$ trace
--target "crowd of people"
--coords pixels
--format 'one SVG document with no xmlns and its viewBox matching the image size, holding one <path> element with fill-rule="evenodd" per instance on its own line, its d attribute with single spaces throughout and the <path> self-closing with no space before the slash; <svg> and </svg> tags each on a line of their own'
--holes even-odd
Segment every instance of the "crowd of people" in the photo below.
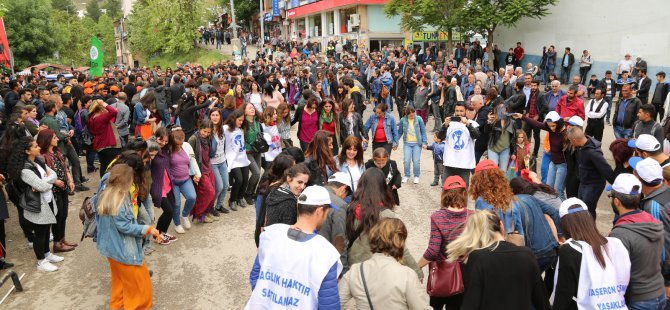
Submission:
<svg viewBox="0 0 670 310">
<path fill-rule="evenodd" d="M 664 309 L 670 286 L 670 265 L 665 258 L 670 247 L 670 158 L 667 154 L 667 126 L 655 120 L 666 119 L 668 86 L 661 71 L 652 97 L 645 68 L 635 67 L 638 79 L 629 77 L 627 67 L 617 67 L 618 82 L 610 74 L 586 87 L 581 83 L 588 70 L 573 78 L 566 90 L 546 63 L 522 70 L 523 48 L 519 42 L 509 65 L 490 71 L 480 42 L 450 51 L 428 48 L 418 51 L 395 46 L 365 54 L 333 41 L 322 54 L 310 44 L 276 45 L 277 51 L 237 65 L 229 60 L 207 66 L 177 63 L 175 68 L 107 69 L 101 78 L 79 73 L 67 81 L 63 75 L 50 82 L 35 69 L 30 76 L 2 77 L 3 106 L 0 175 L 10 202 L 16 206 L 20 227 L 34 251 L 39 271 L 54 272 L 65 258 L 56 254 L 73 250 L 78 246 L 64 236 L 70 195 L 90 191 L 97 250 L 108 260 L 112 276 L 110 308 L 147 309 L 153 304 L 151 277 L 145 258 L 159 245 L 170 245 L 195 225 L 208 225 L 251 205 L 256 209 L 254 236 L 258 251 L 250 275 L 251 294 L 246 309 L 337 309 L 354 302 L 357 309 L 619 309 Z M 420 184 L 422 150 L 432 151 L 433 186 L 441 186 L 440 208 L 430 215 L 430 234 L 426 251 L 417 260 L 407 248 L 408 229 L 395 211 L 402 204 L 398 189 L 410 182 Z M 596 226 L 597 204 L 605 190 L 615 216 L 613 228 L 603 236 Z M 8 218 L 7 201 L 0 195 L 1 268 L 9 268 L 3 221 Z M 617 138 L 608 146 L 616 166 L 609 165 L 601 148 L 604 130 L 611 128 Z M 88 174 L 98 171 L 101 182 L 91 191 L 78 159 L 84 155 Z M 402 144 L 403 171 L 391 156 Z M 613 105 L 612 127 L 606 125 Z"/>
</svg>

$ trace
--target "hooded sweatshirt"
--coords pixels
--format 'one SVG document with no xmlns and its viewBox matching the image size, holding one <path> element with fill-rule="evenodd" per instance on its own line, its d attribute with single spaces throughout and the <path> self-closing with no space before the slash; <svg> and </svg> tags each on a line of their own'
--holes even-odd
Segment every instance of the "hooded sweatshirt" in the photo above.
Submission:
<svg viewBox="0 0 670 310">
<path fill-rule="evenodd" d="M 269 226 L 273 224 L 280 223 L 291 225 L 295 224 L 297 217 L 297 199 L 287 186 L 282 186 L 269 193 L 265 201 L 266 205 L 266 222 L 264 226 Z"/>
<path fill-rule="evenodd" d="M 627 289 L 626 296 L 626 301 L 641 301 L 656 298 L 665 294 L 664 284 L 664 280 L 661 274 L 661 255 L 663 244 L 663 226 L 648 213 L 640 210 L 635 210 L 615 218 L 614 226 L 611 232 L 610 236 L 620 239 L 628 251 L 631 262 L 631 270 L 630 281 Z"/>
<path fill-rule="evenodd" d="M 579 148 L 576 153 L 579 172 L 580 184 L 598 184 L 603 183 L 606 181 L 613 183 L 615 177 L 614 172 L 604 157 L 601 147 L 601 142 L 591 137 L 587 137 L 588 140 L 586 144 Z"/>
</svg>

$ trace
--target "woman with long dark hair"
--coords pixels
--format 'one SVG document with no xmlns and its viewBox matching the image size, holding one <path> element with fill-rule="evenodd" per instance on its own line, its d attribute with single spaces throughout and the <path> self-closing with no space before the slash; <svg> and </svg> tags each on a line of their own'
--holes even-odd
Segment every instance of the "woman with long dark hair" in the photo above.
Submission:
<svg viewBox="0 0 670 310">
<path fill-rule="evenodd" d="M 369 259 L 372 255 L 368 238 L 368 235 L 373 226 L 378 223 L 380 219 L 387 218 L 398 218 L 393 210 L 395 206 L 395 202 L 386 182 L 386 178 L 383 172 L 377 168 L 372 168 L 366 170 L 359 182 L 358 188 L 354 193 L 346 214 L 346 234 L 349 242 L 348 255 L 346 270 L 352 265 Z M 423 273 L 405 245 L 403 257 L 403 264 L 413 269 L 422 280 Z"/>
<path fill-rule="evenodd" d="M 229 213 L 229 210 L 224 207 L 225 196 L 228 190 L 229 184 L 229 180 L 228 165 L 226 160 L 225 145 L 225 138 L 223 126 L 225 119 L 222 118 L 221 110 L 214 108 L 210 110 L 209 116 L 212 126 L 212 143 L 216 145 L 216 148 L 211 157 L 211 163 L 216 186 L 215 197 L 215 210 L 224 213 Z"/>
<path fill-rule="evenodd" d="M 174 179 L 173 186 L 172 186 L 175 199 L 175 203 L 173 213 L 173 221 L 175 225 L 175 231 L 181 234 L 185 233 L 184 229 L 190 229 L 191 227 L 188 217 L 195 204 L 196 198 L 196 191 L 192 180 L 199 181 L 201 176 L 199 168 L 194 159 L 194 152 L 190 145 L 185 142 L 185 134 L 179 127 L 175 127 L 170 131 L 169 138 L 170 164 L 170 172 Z M 185 199 L 183 214 L 181 208 L 181 199 L 182 195 Z"/>
<path fill-rule="evenodd" d="M 21 137 L 14 142 L 13 149 L 8 161 L 8 174 L 21 196 L 20 205 L 27 224 L 34 233 L 33 250 L 38 261 L 37 266 L 38 270 L 45 272 L 51 272 L 59 269 L 51 263 L 61 262 L 65 258 L 52 254 L 49 250 L 49 234 L 51 226 L 57 223 L 56 217 L 58 210 L 53 197 L 53 186 L 57 181 L 57 174 L 46 165 L 40 156 L 40 147 L 29 137 Z"/>
<path fill-rule="evenodd" d="M 225 139 L 225 155 L 228 167 L 228 171 L 230 179 L 231 189 L 231 193 L 229 199 L 229 208 L 234 211 L 237 211 L 237 206 L 243 207 L 246 205 L 242 202 L 249 178 L 249 168 L 250 162 L 247 155 L 246 150 L 244 134 L 244 130 L 247 126 L 244 117 L 244 112 L 238 109 L 233 112 L 225 122 L 223 128 Z"/>
<path fill-rule="evenodd" d="M 317 110 L 318 100 L 314 97 L 310 97 L 304 106 L 298 107 L 294 115 L 291 125 L 292 127 L 295 123 L 299 123 L 298 127 L 297 136 L 300 143 L 300 147 L 303 151 L 307 151 L 307 145 L 311 142 L 319 127 L 319 114 Z"/>
<path fill-rule="evenodd" d="M 156 123 L 156 118 L 151 118 L 151 111 L 155 106 L 155 96 L 154 91 L 147 90 L 140 93 L 140 100 L 134 105 L 133 114 L 133 122 L 135 126 L 135 136 L 141 136 L 145 140 L 149 139 L 153 133 L 152 128 L 153 124 Z"/>
<path fill-rule="evenodd" d="M 590 289 L 578 287 L 581 283 L 606 285 L 605 287 L 622 285 L 627 287 L 630 276 L 630 258 L 627 250 L 619 239 L 610 237 L 603 237 L 597 229 L 595 221 L 588 211 L 586 204 L 577 198 L 569 198 L 562 203 L 559 211 L 561 218 L 560 225 L 568 239 L 559 249 L 559 257 L 556 271 L 554 295 L 552 295 L 553 309 L 581 309 L 585 307 L 591 308 L 588 303 L 596 298 L 589 294 Z M 623 304 L 626 289 L 611 292 L 613 298 L 606 298 Z M 604 279 L 612 280 L 605 283 L 599 283 Z M 582 282 L 582 277 L 590 278 Z M 591 283 L 593 279 L 597 283 Z"/>
<path fill-rule="evenodd" d="M 192 147 L 197 165 L 200 171 L 201 177 L 196 184 L 196 200 L 191 214 L 202 223 L 210 223 L 214 221 L 218 221 L 219 212 L 213 209 L 215 197 L 215 179 L 212 168 L 210 155 L 214 145 L 211 138 L 211 122 L 205 119 L 199 126 L 199 130 L 192 136 L 188 140 L 188 144 Z"/>
<path fill-rule="evenodd" d="M 156 227 L 160 232 L 162 236 L 156 241 L 162 245 L 167 245 L 178 240 L 167 232 L 172 221 L 175 200 L 172 188 L 174 181 L 171 172 L 169 145 L 169 133 L 168 129 L 164 127 L 159 127 L 154 134 L 155 141 L 161 149 L 151 161 L 151 177 L 153 181 L 151 186 L 150 193 L 154 206 L 163 210 L 163 212 L 157 221 Z"/>
<path fill-rule="evenodd" d="M 256 140 L 258 136 L 263 137 L 262 125 L 259 113 L 252 104 L 246 103 L 241 109 L 244 113 L 244 121 L 246 125 L 244 126 L 246 154 L 250 163 L 249 168 L 251 174 L 244 193 L 244 201 L 248 205 L 253 205 L 257 186 L 260 179 L 262 166 L 262 158 L 263 154 L 255 151 L 252 146 Z"/>
<path fill-rule="evenodd" d="M 333 147 L 333 153 L 338 154 L 338 147 L 340 139 L 340 123 L 338 119 L 338 114 L 334 110 L 334 102 L 329 99 L 324 99 L 321 103 L 319 109 L 320 110 L 318 123 L 319 125 L 319 130 L 323 130 L 329 132 L 333 141 L 332 143 Z"/>
<path fill-rule="evenodd" d="M 121 151 L 121 140 L 115 125 L 115 121 L 118 111 L 98 97 L 94 99 L 88 110 L 88 120 L 87 125 L 89 131 L 93 137 L 93 149 L 97 152 L 100 163 L 100 178 L 104 175 L 111 161 L 119 155 Z"/>
<path fill-rule="evenodd" d="M 44 129 L 38 133 L 36 141 L 40 148 L 40 152 L 47 166 L 56 172 L 57 178 L 53 188 L 53 194 L 58 212 L 56 214 L 56 224 L 51 227 L 54 240 L 53 253 L 73 251 L 78 244 L 69 242 L 65 240 L 65 229 L 68 215 L 69 197 L 68 193 L 74 193 L 74 182 L 65 159 L 58 146 L 58 139 L 55 133 L 49 129 Z"/>
<path fill-rule="evenodd" d="M 267 84 L 264 88 L 263 96 L 262 97 L 263 107 L 272 107 L 276 109 L 278 105 L 284 102 L 284 98 L 280 92 L 276 90 L 269 84 Z M 258 110 L 261 112 L 264 110 Z"/>
<path fill-rule="evenodd" d="M 384 103 L 380 103 L 375 107 L 374 112 L 365 123 L 365 131 L 366 133 L 372 130 L 372 146 L 373 150 L 382 147 L 386 150 L 389 155 L 391 154 L 392 150 L 396 150 L 398 145 L 399 135 L 398 137 L 397 125 L 394 118 L 391 113 L 387 112 L 389 106 Z"/>
<path fill-rule="evenodd" d="M 340 132 L 340 139 L 344 140 L 345 139 L 350 136 L 354 136 L 362 140 L 363 144 L 367 144 L 368 135 L 363 124 L 362 117 L 359 113 L 355 111 L 355 107 L 353 101 L 347 98 L 341 101 L 342 111 L 339 116 L 340 126 L 339 124 Z"/>
<path fill-rule="evenodd" d="M 258 195 L 256 201 L 256 225 L 255 238 L 258 247 L 258 238 L 261 231 L 261 227 L 265 226 L 266 218 L 266 209 L 267 205 L 265 201 L 268 194 L 281 185 L 286 171 L 296 164 L 295 160 L 291 155 L 284 153 L 278 155 L 261 178 L 258 188 Z"/>
<path fill-rule="evenodd" d="M 351 181 L 352 186 L 351 191 L 354 192 L 357 188 L 358 182 L 365 170 L 365 166 L 363 158 L 364 150 L 360 139 L 354 136 L 350 136 L 344 140 L 341 151 L 335 158 L 338 169 L 343 172 L 347 173 Z"/>
<path fill-rule="evenodd" d="M 280 223 L 290 225 L 295 224 L 298 216 L 296 206 L 298 202 L 298 198 L 307 185 L 309 177 L 309 171 L 305 165 L 301 163 L 288 168 L 285 172 L 280 185 L 269 192 L 265 200 L 265 222 L 262 226 L 269 226 L 273 224 Z"/>
<path fill-rule="evenodd" d="M 332 145 L 333 141 L 329 132 L 321 130 L 315 133 L 305 152 L 305 163 L 310 171 L 310 176 L 308 185 L 317 185 L 322 186 L 326 184 L 328 177 L 338 170 L 334 157 L 333 158 Z"/>
</svg>

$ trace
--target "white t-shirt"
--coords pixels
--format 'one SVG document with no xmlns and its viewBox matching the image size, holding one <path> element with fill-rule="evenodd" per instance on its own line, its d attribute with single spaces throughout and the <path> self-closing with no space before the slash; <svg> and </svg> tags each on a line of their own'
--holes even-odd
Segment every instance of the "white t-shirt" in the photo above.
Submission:
<svg viewBox="0 0 670 310">
<path fill-rule="evenodd" d="M 271 162 L 282 152 L 281 141 L 281 137 L 280 137 L 277 125 L 269 126 L 262 124 L 263 136 L 269 146 L 269 150 L 263 154 L 266 161 Z"/>
<path fill-rule="evenodd" d="M 444 166 L 465 169 L 474 169 L 476 165 L 474 150 L 474 141 L 471 137 L 467 126 L 460 122 L 450 122 L 447 132 L 445 141 L 444 160 Z M 472 126 L 476 126 L 476 122 L 468 121 Z"/>
<path fill-rule="evenodd" d="M 631 60 L 627 60 L 623 59 L 618 63 L 619 69 L 620 67 L 620 72 L 627 71 L 630 73 L 635 63 Z"/>
<path fill-rule="evenodd" d="M 249 102 L 252 103 L 258 112 L 263 112 L 262 99 L 261 94 L 259 93 L 253 94 L 255 93 L 251 93 L 249 97 Z"/>
<path fill-rule="evenodd" d="M 228 164 L 228 171 L 230 172 L 232 169 L 240 167 L 245 167 L 250 165 L 250 162 L 247 157 L 245 143 L 244 133 L 239 127 L 232 132 L 228 130 L 229 126 L 225 125 L 223 127 L 225 139 L 225 157 Z"/>
<path fill-rule="evenodd" d="M 213 164 L 221 164 L 225 162 L 226 160 L 225 153 L 225 133 L 224 136 L 220 138 L 218 134 L 212 133 L 212 135 L 214 138 L 217 144 L 217 148 L 214 157 L 211 158 L 210 163 Z"/>
</svg>

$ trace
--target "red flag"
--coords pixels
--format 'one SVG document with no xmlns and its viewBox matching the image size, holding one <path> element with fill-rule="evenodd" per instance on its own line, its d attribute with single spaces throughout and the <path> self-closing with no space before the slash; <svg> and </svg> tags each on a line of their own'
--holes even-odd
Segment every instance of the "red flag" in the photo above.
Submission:
<svg viewBox="0 0 670 310">
<path fill-rule="evenodd" d="M 4 22 L 2 18 L 0 18 L 0 65 L 3 65 L 8 68 L 11 68 L 10 55 L 9 46 L 5 29 Z"/>
</svg>

